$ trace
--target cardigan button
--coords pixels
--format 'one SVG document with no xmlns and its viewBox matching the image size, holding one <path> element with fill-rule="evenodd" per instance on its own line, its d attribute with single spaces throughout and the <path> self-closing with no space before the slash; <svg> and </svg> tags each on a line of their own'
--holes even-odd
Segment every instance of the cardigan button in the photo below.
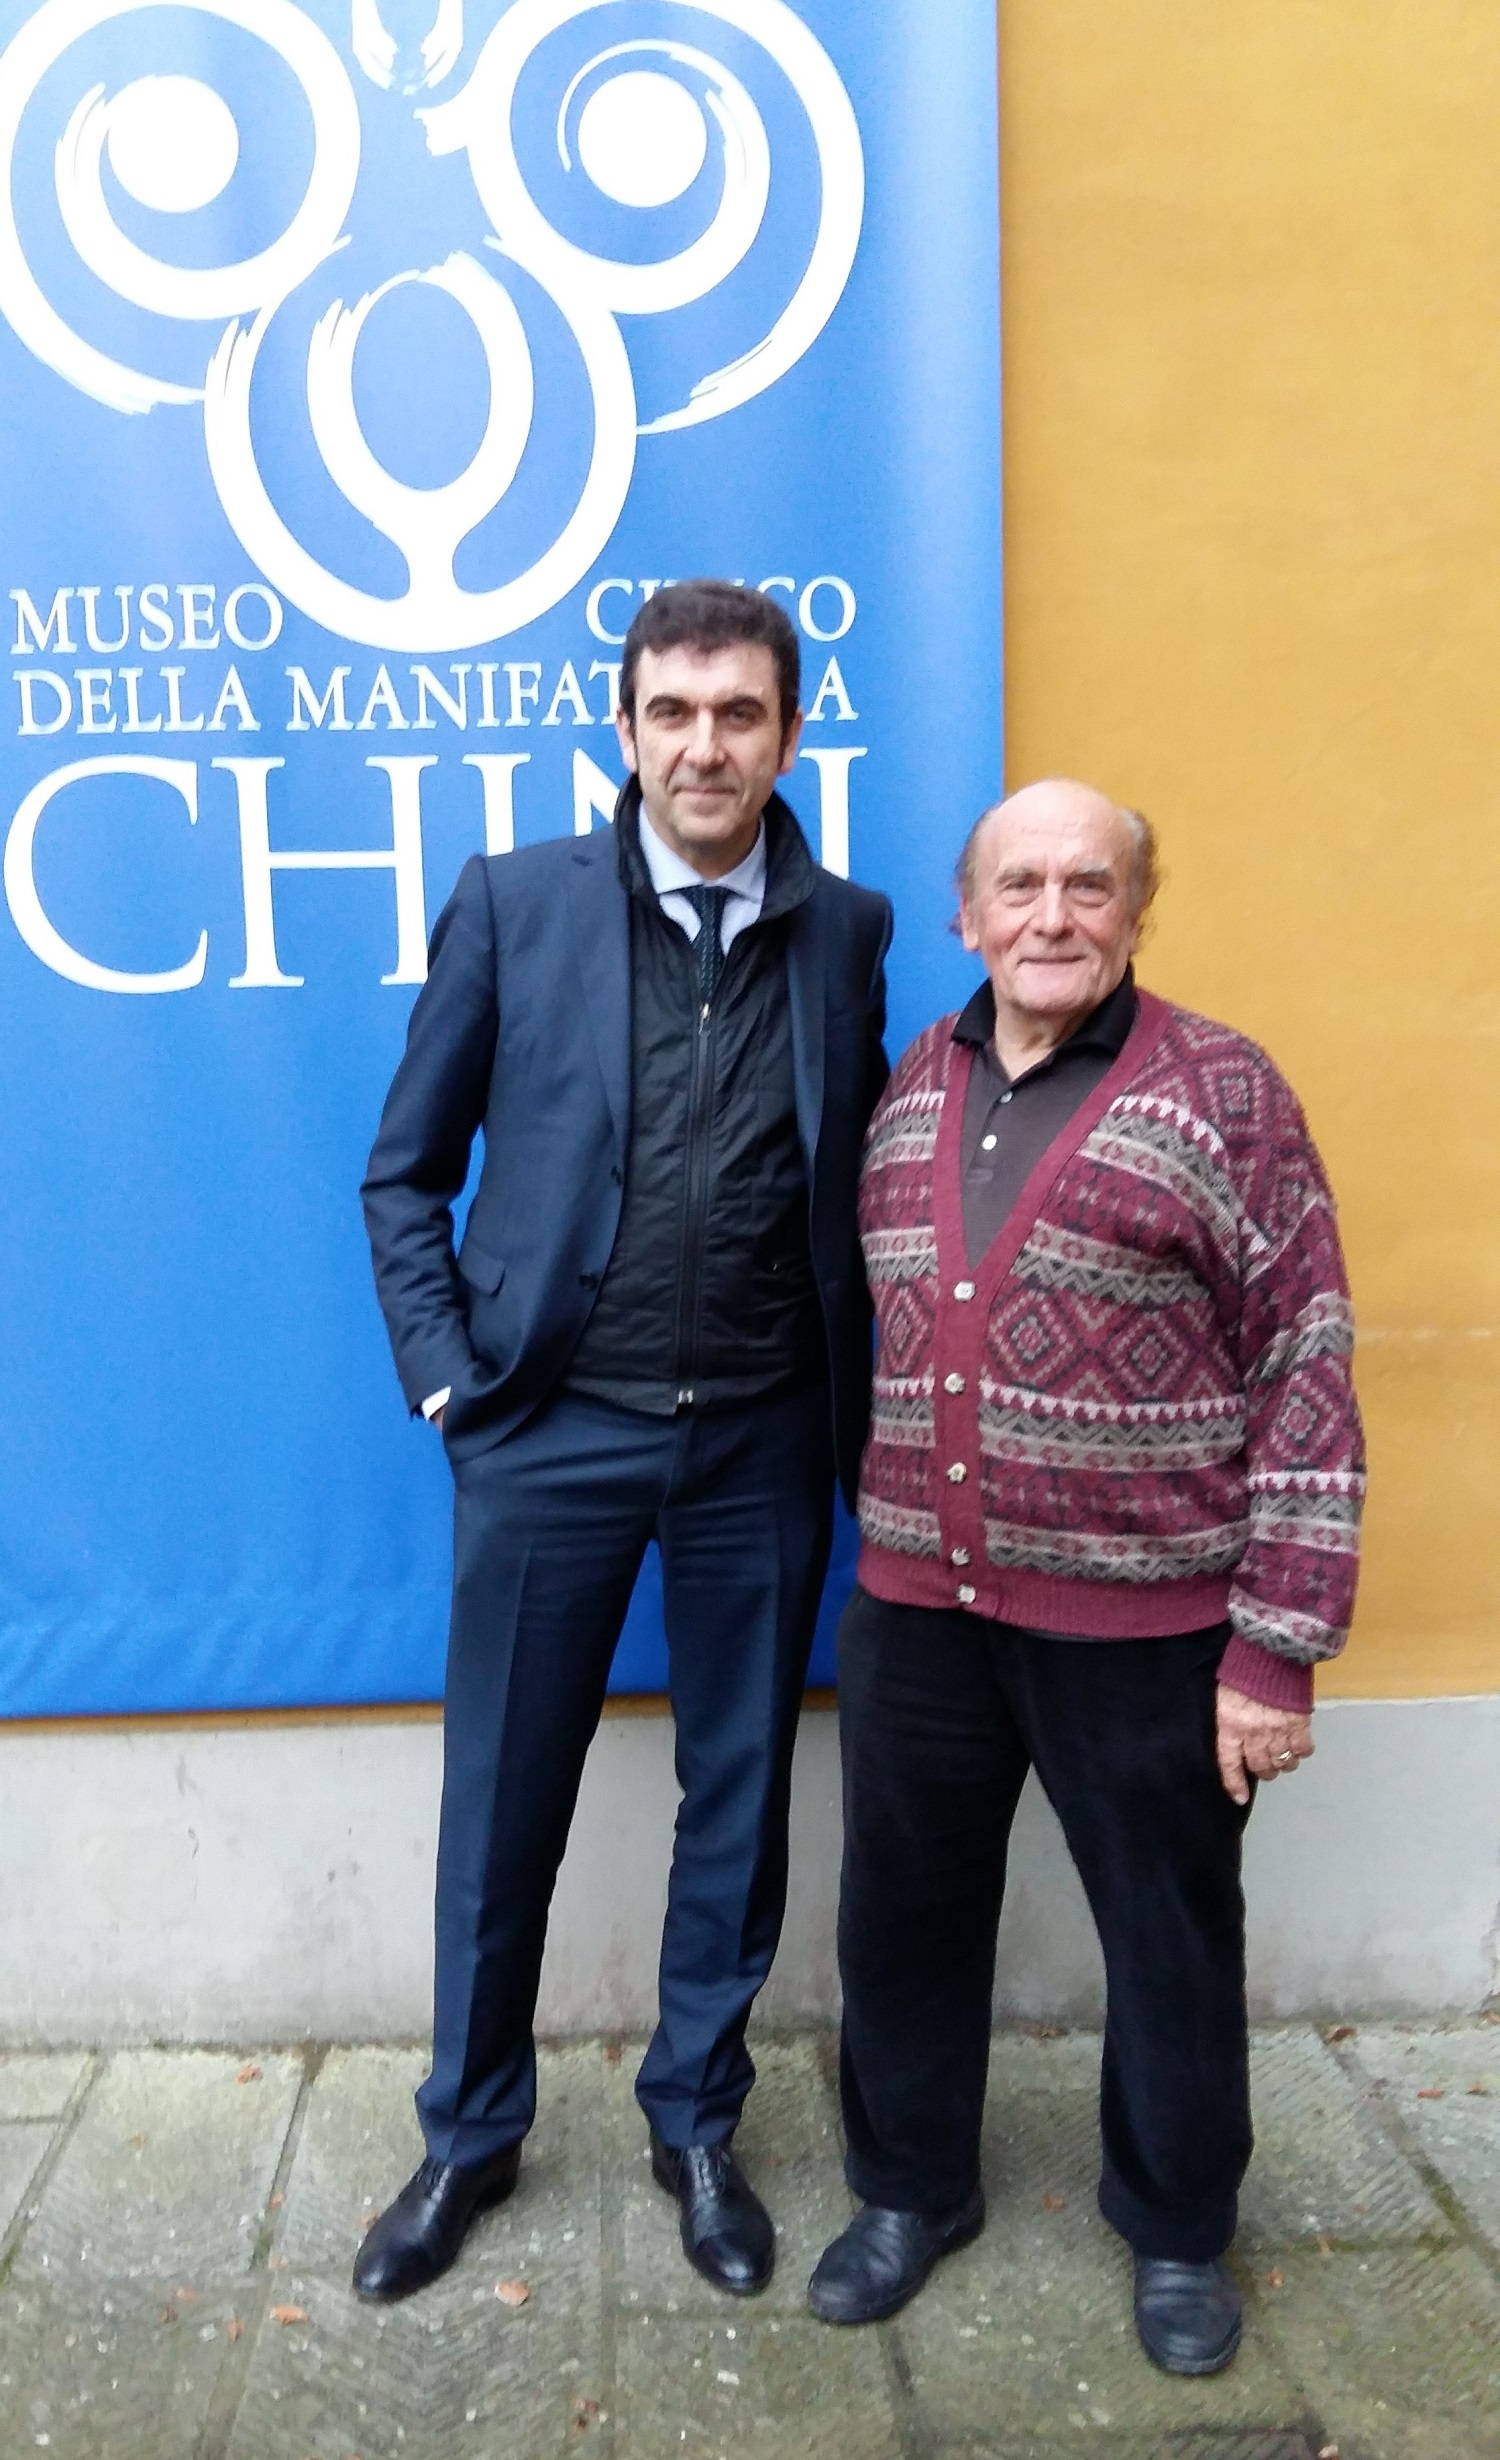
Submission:
<svg viewBox="0 0 1500 2460">
<path fill-rule="evenodd" d="M 953 1290 L 954 1299 L 960 1301 L 969 1301 L 975 1296 L 976 1286 L 972 1280 L 964 1279 L 955 1284 Z"/>
<path fill-rule="evenodd" d="M 965 1389 L 965 1378 L 957 1372 L 952 1372 L 944 1378 L 944 1390 L 951 1395 L 961 1394 Z"/>
<path fill-rule="evenodd" d="M 953 1565 L 957 1567 L 967 1566 L 971 1560 L 970 1550 L 963 1546 L 955 1546 L 951 1551 L 950 1559 Z"/>
<path fill-rule="evenodd" d="M 960 1461 L 949 1465 L 946 1474 L 950 1483 L 961 1484 L 966 1480 L 967 1474 L 966 1466 Z"/>
<path fill-rule="evenodd" d="M 963 1583 L 958 1586 L 956 1593 L 958 1604 L 965 1606 L 971 1605 L 976 1601 L 977 1591 L 971 1584 Z"/>
</svg>

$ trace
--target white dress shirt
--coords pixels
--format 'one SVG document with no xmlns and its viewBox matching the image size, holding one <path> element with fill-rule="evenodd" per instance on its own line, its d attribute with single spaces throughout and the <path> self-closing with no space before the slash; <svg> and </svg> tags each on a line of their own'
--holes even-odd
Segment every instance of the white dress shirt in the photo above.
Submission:
<svg viewBox="0 0 1500 2460">
<path fill-rule="evenodd" d="M 658 835 L 642 809 L 640 816 L 640 846 L 649 876 L 665 915 L 695 941 L 702 927 L 698 913 L 683 891 L 696 886 L 717 885 L 730 891 L 722 912 L 720 940 L 726 954 L 734 938 L 760 916 L 765 892 L 767 856 L 763 821 L 751 850 L 739 864 L 710 883 Z M 421 1406 L 424 1417 L 431 1421 L 450 1399 L 451 1386 L 424 1399 Z"/>
<path fill-rule="evenodd" d="M 730 892 L 722 913 L 720 939 L 726 953 L 737 934 L 760 917 L 768 865 L 763 821 L 751 850 L 737 866 L 710 882 L 662 840 L 642 809 L 640 816 L 640 846 L 652 884 L 656 889 L 664 914 L 695 941 L 701 928 L 699 915 L 682 890 L 707 885 L 719 886 Z"/>
</svg>

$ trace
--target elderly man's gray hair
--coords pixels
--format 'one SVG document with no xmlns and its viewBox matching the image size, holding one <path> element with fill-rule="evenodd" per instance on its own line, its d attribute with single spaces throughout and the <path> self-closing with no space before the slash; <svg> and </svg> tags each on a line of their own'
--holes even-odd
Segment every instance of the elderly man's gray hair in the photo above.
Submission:
<svg viewBox="0 0 1500 2460">
<path fill-rule="evenodd" d="M 1137 917 L 1146 913 L 1162 884 L 1158 844 L 1154 825 L 1139 809 L 1117 804 L 1112 806 L 1129 833 L 1132 849 L 1132 883 Z M 970 898 L 979 839 L 985 826 L 1004 806 L 1004 801 L 987 807 L 971 825 L 955 868 L 955 885 L 962 900 Z"/>
</svg>

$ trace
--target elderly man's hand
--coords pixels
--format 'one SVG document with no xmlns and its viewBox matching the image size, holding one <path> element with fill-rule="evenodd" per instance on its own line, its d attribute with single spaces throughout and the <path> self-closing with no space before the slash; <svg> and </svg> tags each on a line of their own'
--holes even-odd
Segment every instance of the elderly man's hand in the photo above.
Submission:
<svg viewBox="0 0 1500 2460">
<path fill-rule="evenodd" d="M 1249 1776 L 1267 1782 L 1292 1770 L 1315 1751 L 1309 1716 L 1273 1708 L 1221 1683 L 1217 1693 L 1217 1759 L 1224 1788 L 1237 1804 L 1249 1802 Z"/>
</svg>

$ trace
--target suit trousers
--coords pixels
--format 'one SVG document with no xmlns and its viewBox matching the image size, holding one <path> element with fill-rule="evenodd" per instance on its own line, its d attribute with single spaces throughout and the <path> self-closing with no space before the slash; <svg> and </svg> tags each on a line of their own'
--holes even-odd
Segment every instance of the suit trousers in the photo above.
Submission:
<svg viewBox="0 0 1500 2460">
<path fill-rule="evenodd" d="M 833 1473 L 830 1396 L 821 1384 L 722 1407 L 654 1417 L 565 1390 L 492 1449 L 455 1462 L 455 1576 L 445 1702 L 444 1774 L 437 1871 L 434 2061 L 416 2100 L 429 2152 L 442 2161 L 477 2164 L 527 2132 L 535 2112 L 534 2014 L 550 1901 L 623 1619 L 648 1543 L 659 1544 L 679 1802 L 660 1965 L 660 2019 L 637 2080 L 637 2095 L 655 2131 L 673 2147 L 727 2138 L 755 2074 L 744 2040 L 749 2009 L 774 1957 L 785 1903 L 790 1766 L 806 1666 L 830 1545 Z"/>
<path fill-rule="evenodd" d="M 839 1632 L 846 1842 L 838 1936 L 844 1999 L 841 2077 L 851 2187 L 867 2202 L 935 2213 L 961 2203 L 978 2182 L 997 1937 L 1012 1820 L 1028 1769 L 1035 1766 L 1079 1872 L 1103 1948 L 1108 1993 L 1101 2090 L 1102 2213 L 1139 2254 L 1196 2262 L 1218 2256 L 1234 2234 L 1237 2192 L 1251 2150 L 1240 1850 L 1245 1813 L 1223 1791 L 1214 1757 L 1216 1673 L 1229 1628 L 1136 1641 L 1066 1640 L 966 1614 L 893 1605 L 856 1590 Z"/>
</svg>

